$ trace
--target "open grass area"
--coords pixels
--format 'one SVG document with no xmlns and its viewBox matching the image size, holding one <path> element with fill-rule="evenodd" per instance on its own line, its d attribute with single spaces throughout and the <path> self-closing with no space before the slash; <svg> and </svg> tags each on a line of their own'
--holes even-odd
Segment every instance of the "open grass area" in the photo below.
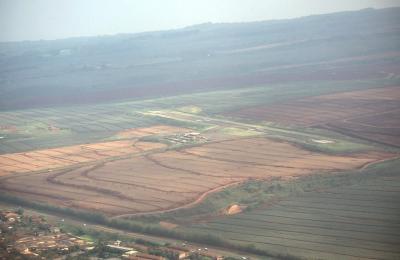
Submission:
<svg viewBox="0 0 400 260">
<path fill-rule="evenodd" d="M 216 118 L 222 113 L 251 106 L 271 104 L 294 99 L 363 88 L 363 89 L 396 84 L 397 78 L 392 79 L 386 79 L 362 81 L 341 81 L 303 82 L 283 84 L 274 84 L 242 89 L 236 89 L 198 93 L 138 101 L 127 101 L 115 103 L 107 103 L 95 105 L 86 105 L 71 107 L 47 108 L 9 111 L 0 112 L 0 153 L 20 152 L 76 144 L 94 142 L 106 139 L 123 130 L 128 129 L 163 124 L 192 128 L 198 130 L 203 130 L 210 127 L 210 122 L 204 122 L 166 117 L 164 111 L 171 111 L 178 113 Z M 159 117 L 153 111 L 161 111 L 164 115 Z M 253 120 L 247 123 L 257 124 L 261 123 Z"/>
<path fill-rule="evenodd" d="M 272 184 L 269 189 L 271 198 L 261 207 L 232 216 L 221 216 L 203 220 L 197 220 L 196 224 L 181 227 L 182 231 L 198 232 L 215 235 L 243 245 L 249 245 L 272 252 L 292 254 L 308 258 L 339 259 L 398 259 L 400 255 L 398 247 L 400 224 L 400 208 L 398 202 L 400 198 L 400 160 L 397 159 L 373 165 L 357 173 L 342 173 L 330 176 L 323 175 L 306 177 L 291 184 L 277 186 Z M 261 194 L 265 192 L 266 184 L 255 186 L 256 199 Z M 240 195 L 240 189 L 235 192 Z M 241 188 L 248 189 L 248 185 Z"/>
<path fill-rule="evenodd" d="M 374 145 L 368 142 L 336 133 L 326 130 L 320 130 L 316 131 L 312 128 L 277 127 L 271 128 L 267 126 L 264 130 L 267 136 L 281 140 L 285 140 L 294 143 L 307 150 L 331 154 L 348 154 L 372 150 L 391 151 L 398 151 L 396 149 L 378 145 Z"/>
</svg>

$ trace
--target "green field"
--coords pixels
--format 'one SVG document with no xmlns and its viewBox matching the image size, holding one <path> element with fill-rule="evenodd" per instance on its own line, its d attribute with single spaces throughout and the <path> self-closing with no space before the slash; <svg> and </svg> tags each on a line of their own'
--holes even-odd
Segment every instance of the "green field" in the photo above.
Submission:
<svg viewBox="0 0 400 260">
<path fill-rule="evenodd" d="M 363 173 L 337 173 L 333 175 L 319 174 L 293 181 L 273 180 L 269 182 L 250 180 L 236 187 L 232 187 L 211 195 L 194 207 L 157 215 L 148 215 L 126 219 L 109 219 L 101 215 L 93 215 L 87 212 L 64 211 L 54 206 L 31 204 L 25 201 L 14 200 L 7 197 L 3 199 L 20 205 L 80 218 L 86 222 L 93 222 L 106 226 L 159 236 L 163 236 L 232 248 L 261 255 L 281 258 L 298 256 L 314 259 L 345 259 L 374 258 L 395 259 L 400 256 L 400 252 L 396 247 L 400 238 L 400 207 L 398 203 L 400 196 L 400 176 L 398 171 L 400 161 L 394 161 L 367 168 Z M 346 154 L 372 151 L 379 152 L 386 151 L 397 152 L 398 150 L 322 129 L 288 126 L 284 126 L 271 122 L 264 122 L 225 116 L 224 113 L 238 108 L 293 100 L 302 97 L 309 97 L 352 90 L 383 87 L 397 83 L 397 79 L 363 81 L 338 81 L 286 84 L 200 93 L 139 101 L 129 101 L 72 107 L 47 108 L 1 112 L 0 149 L 1 154 L 117 139 L 116 133 L 127 129 L 145 127 L 161 124 L 189 128 L 204 134 L 217 134 L 232 138 L 259 136 L 286 141 L 311 151 L 332 154 Z M 243 213 L 231 216 L 221 214 L 222 210 L 233 204 L 239 204 L 245 208 Z M 167 143 L 162 135 L 145 136 L 142 141 L 166 142 L 171 150 L 182 148 Z M 175 223 L 179 226 L 173 231 L 160 226 L 160 221 Z M 335 140 L 331 143 L 315 143 L 313 139 Z"/>
<path fill-rule="evenodd" d="M 0 112 L 0 153 L 24 152 L 32 150 L 99 141 L 104 140 L 125 129 L 150 126 L 160 124 L 166 124 L 187 127 L 200 130 L 213 125 L 210 121 L 215 120 L 214 124 L 219 125 L 226 117 L 221 117 L 221 113 L 242 107 L 278 102 L 303 97 L 356 89 L 390 85 L 395 83 L 398 79 L 382 79 L 365 82 L 357 81 L 341 81 L 283 84 L 257 87 L 200 93 L 139 101 L 130 101 L 115 103 L 107 103 L 96 105 L 86 105 L 71 107 L 48 108 L 21 110 Z M 273 137 L 282 137 L 283 131 L 274 134 L 274 130 L 280 130 L 264 122 L 249 121 L 245 122 L 237 122 L 241 119 L 232 119 L 225 131 L 235 134 L 228 128 L 241 123 L 246 127 L 256 127 L 263 126 L 262 132 L 266 131 Z M 188 121 L 178 117 L 169 118 L 152 115 L 151 111 L 160 111 L 162 116 L 164 111 L 171 111 L 188 116 L 201 116 L 206 118 L 194 118 Z M 285 139 L 301 140 L 297 137 L 298 128 L 290 134 L 285 134 Z M 331 149 L 341 152 L 349 148 L 340 144 Z M 241 131 L 240 135 L 256 134 L 246 129 Z M 308 146 L 316 146 L 316 144 L 309 143 Z"/>
<path fill-rule="evenodd" d="M 198 232 L 215 235 L 235 243 L 246 245 L 278 254 L 286 254 L 300 256 L 312 259 L 399 259 L 400 223 L 400 174 L 399 170 L 400 160 L 395 160 L 372 166 L 358 173 L 341 174 L 337 176 L 327 177 L 318 185 L 306 178 L 297 190 L 290 195 L 281 197 L 278 202 L 270 203 L 253 210 L 232 216 L 216 218 L 208 221 L 200 221 L 196 224 L 192 224 L 182 229 L 186 232 Z M 309 189 L 303 187 L 307 182 L 312 183 Z"/>
</svg>

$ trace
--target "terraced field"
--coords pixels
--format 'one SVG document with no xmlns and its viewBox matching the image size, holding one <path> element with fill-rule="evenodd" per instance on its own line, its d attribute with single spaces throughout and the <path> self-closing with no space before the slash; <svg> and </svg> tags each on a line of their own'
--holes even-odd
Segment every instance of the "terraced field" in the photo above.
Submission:
<svg viewBox="0 0 400 260">
<path fill-rule="evenodd" d="M 35 151 L 23 153 L 17 153 L 0 155 L 0 176 L 3 176 L 15 173 L 22 173 L 36 171 L 40 171 L 70 166 L 82 163 L 93 162 L 97 162 L 109 158 L 123 156 L 148 150 L 165 147 L 160 143 L 139 142 L 136 140 L 129 140 L 127 141 L 119 141 L 107 142 L 84 145 L 80 145 Z"/>
<path fill-rule="evenodd" d="M 138 153 L 132 158 L 111 161 L 73 169 L 35 174 L 18 174 L 7 176 L 1 181 L 1 189 L 18 196 L 25 196 L 29 195 L 32 200 L 76 208 L 95 210 L 111 215 L 132 214 L 144 212 L 160 212 L 181 207 L 191 203 L 206 193 L 224 186 L 239 183 L 250 179 L 258 179 L 267 180 L 273 178 L 290 179 L 309 174 L 315 171 L 324 172 L 358 168 L 370 162 L 387 157 L 390 154 L 382 154 L 372 153 L 349 156 L 339 156 L 327 155 L 303 150 L 285 142 L 280 142 L 260 137 L 219 141 L 177 150 L 154 152 L 146 154 Z M 136 148 L 142 151 L 161 147 L 156 143 L 139 143 L 130 148 L 132 153 Z M 112 151 L 103 151 L 104 155 Z"/>
<path fill-rule="evenodd" d="M 364 180 L 358 184 L 307 192 L 287 198 L 273 205 L 233 216 L 217 218 L 208 222 L 195 224 L 186 229 L 186 231 L 211 233 L 226 238 L 235 243 L 248 244 L 274 253 L 295 255 L 313 259 L 400 259 L 399 243 L 400 239 L 400 186 L 400 174 L 394 167 L 392 173 L 383 172 L 375 178 Z"/>
<path fill-rule="evenodd" d="M 158 125 L 153 127 L 129 129 L 117 133 L 116 137 L 124 140 L 113 141 L 62 147 L 50 149 L 37 150 L 28 152 L 4 154 L 0 155 L 0 176 L 15 173 L 21 173 L 35 171 L 39 171 L 57 168 L 65 167 L 81 163 L 96 162 L 109 158 L 129 155 L 153 149 L 165 147 L 165 144 L 150 142 L 140 142 L 138 138 L 150 135 L 183 133 L 191 130 L 187 129 L 163 125 Z"/>
</svg>

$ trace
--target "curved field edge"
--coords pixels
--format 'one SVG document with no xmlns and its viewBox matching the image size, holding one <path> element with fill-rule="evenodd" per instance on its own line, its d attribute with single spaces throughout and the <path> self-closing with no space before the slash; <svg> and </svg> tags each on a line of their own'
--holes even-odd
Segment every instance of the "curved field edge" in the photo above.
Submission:
<svg viewBox="0 0 400 260">
<path fill-rule="evenodd" d="M 221 236 L 233 242 L 241 244 L 253 243 L 256 248 L 268 249 L 274 252 L 295 252 L 303 250 L 300 255 L 304 257 L 314 257 L 326 255 L 330 257 L 355 259 L 354 257 L 368 258 L 397 259 L 400 253 L 397 247 L 399 223 L 398 218 L 399 206 L 398 206 L 400 174 L 399 170 L 400 158 L 389 160 L 368 165 L 357 173 L 347 172 L 338 173 L 334 176 L 321 176 L 317 175 L 305 177 L 297 183 L 297 189 L 288 196 L 282 196 L 276 200 L 260 205 L 257 210 L 245 212 L 234 216 L 223 216 L 194 221 L 183 226 L 177 230 L 191 232 L 196 231 Z"/>
<path fill-rule="evenodd" d="M 92 212 L 61 207 L 54 206 L 47 204 L 33 202 L 19 197 L 12 196 L 5 194 L 0 194 L 0 201 L 10 204 L 32 209 L 40 212 L 44 212 L 51 215 L 60 216 L 65 216 L 70 217 L 75 220 L 111 228 L 112 229 L 128 232 L 144 234 L 156 237 L 162 237 L 175 239 L 183 241 L 189 241 L 194 243 L 227 249 L 231 249 L 236 251 L 258 255 L 264 257 L 271 257 L 274 259 L 290 259 L 295 260 L 302 259 L 293 255 L 285 254 L 277 254 L 264 250 L 253 247 L 251 244 L 247 245 L 240 245 L 232 243 L 217 236 L 206 234 L 182 232 L 179 232 L 163 228 L 157 225 L 146 224 L 118 219 L 110 219 L 101 214 Z"/>
<path fill-rule="evenodd" d="M 194 148 L 195 149 L 200 149 L 200 154 L 196 154 L 196 156 L 190 155 L 187 166 L 183 167 L 186 169 L 178 169 L 174 162 L 175 158 L 187 159 L 185 158 L 180 158 L 187 155 L 183 155 L 177 151 L 165 153 L 165 157 L 162 152 L 160 155 L 162 157 L 155 158 L 149 154 L 143 155 L 145 159 L 145 164 L 142 164 L 142 159 L 139 160 L 139 164 L 132 161 L 128 160 L 129 163 L 135 165 L 139 165 L 139 171 L 143 166 L 156 167 L 148 170 L 156 173 L 159 172 L 163 172 L 165 167 L 169 172 L 178 170 L 187 172 L 189 173 L 184 175 L 192 179 L 192 176 L 196 175 L 195 179 L 203 182 L 209 175 L 217 178 L 216 182 L 211 185 L 205 186 L 200 189 L 197 188 L 190 183 L 188 183 L 199 192 L 196 194 L 190 190 L 190 187 L 183 190 L 180 185 L 179 188 L 174 188 L 160 189 L 154 181 L 150 179 L 150 180 L 135 182 L 136 178 L 134 174 L 132 181 L 127 181 L 131 179 L 126 179 L 128 175 L 117 175 L 120 177 L 113 179 L 107 179 L 108 182 L 117 183 L 118 185 L 118 189 L 110 186 L 100 186 L 96 183 L 90 183 L 93 181 L 102 181 L 102 178 L 93 178 L 94 176 L 89 176 L 89 172 L 101 167 L 101 163 L 96 167 L 74 171 L 70 176 L 63 176 L 69 172 L 53 172 L 37 177 L 39 178 L 38 183 L 35 187 L 45 187 L 42 185 L 49 183 L 53 184 L 56 186 L 62 186 L 76 188 L 82 196 L 81 190 L 84 190 L 87 196 L 93 196 L 94 192 L 100 195 L 107 195 L 107 197 L 113 197 L 113 201 L 108 201 L 106 205 L 110 205 L 113 207 L 117 205 L 123 205 L 124 209 L 113 213 L 113 215 L 120 215 L 128 213 L 145 212 L 153 212 L 162 213 L 160 211 L 161 207 L 148 207 L 150 201 L 146 201 L 145 208 L 139 209 L 130 209 L 125 206 L 133 207 L 132 206 L 131 202 L 140 200 L 141 206 L 144 202 L 143 197 L 128 196 L 123 194 L 124 190 L 130 191 L 138 187 L 144 187 L 145 191 L 142 195 L 146 195 L 150 192 L 156 191 L 160 193 L 162 197 L 156 197 L 166 201 L 165 195 L 175 191 L 177 192 L 171 195 L 171 199 L 163 209 L 177 209 L 185 204 L 193 205 L 200 201 L 197 199 L 203 191 L 212 190 L 206 194 L 220 190 L 215 188 L 227 184 L 251 178 L 259 178 L 270 179 L 270 177 L 290 174 L 289 178 L 295 173 L 297 175 L 297 169 L 295 169 L 296 172 L 291 172 L 298 166 L 292 165 L 286 165 L 285 160 L 294 160 L 294 164 L 298 162 L 296 161 L 305 159 L 308 163 L 303 165 L 299 174 L 308 174 L 316 170 L 320 170 L 325 172 L 325 169 L 330 171 L 333 169 L 338 170 L 337 166 L 332 166 L 329 159 L 325 158 L 319 160 L 309 153 L 295 149 L 296 153 L 292 155 L 287 155 L 287 149 L 292 148 L 291 144 L 271 142 L 269 140 L 248 138 L 238 141 L 224 141 L 224 151 L 232 150 L 232 157 L 240 158 L 237 156 L 244 156 L 242 151 L 237 147 L 249 147 L 252 155 L 244 161 L 238 159 L 232 162 L 231 158 L 219 158 L 220 150 L 218 150 L 213 158 L 207 158 L 201 154 L 204 147 Z M 219 170 L 212 173 L 208 172 L 204 172 L 204 165 L 199 168 L 192 168 L 191 161 L 198 161 L 197 157 L 204 157 L 205 166 L 211 165 L 207 163 L 209 160 L 218 161 L 228 162 L 229 165 L 220 164 L 223 166 L 220 170 L 228 169 L 227 174 L 220 174 Z M 36 180 L 28 176 L 28 178 L 16 180 L 15 184 L 11 181 L 9 186 L 6 182 L 2 186 L 5 191 L 8 188 L 19 188 L 14 192 L 19 193 L 28 193 L 28 191 L 32 191 L 37 192 L 38 189 L 33 189 L 33 184 Z M 270 175 L 266 176 L 262 170 L 255 168 L 256 170 L 242 176 L 242 172 L 245 173 L 245 168 L 241 168 L 241 170 L 237 170 L 235 165 L 232 166 L 233 163 L 246 164 L 250 171 L 252 167 L 259 164 L 268 168 L 265 170 L 271 171 Z M 351 165 L 347 165 L 341 158 L 338 158 L 339 163 L 344 163 L 345 167 L 341 168 L 347 168 L 355 163 L 354 167 L 359 167 L 363 163 L 372 159 L 376 159 L 376 155 L 373 158 L 363 159 L 359 162 L 358 157 L 351 159 Z M 112 168 L 109 164 L 108 172 L 118 169 L 122 174 L 126 168 L 129 171 L 136 171 L 123 161 L 116 164 L 120 163 L 122 168 L 118 168 L 117 165 L 112 164 Z M 78 198 L 74 189 L 73 196 L 75 197 L 70 197 L 71 202 L 67 205 L 74 205 L 76 200 L 79 204 L 81 200 L 87 201 L 91 198 L 87 199 L 82 197 Z M 184 190 L 192 193 L 184 198 L 185 200 L 179 198 L 177 203 L 175 203 L 177 193 L 185 193 Z M 49 191 L 45 190 L 42 191 L 47 194 L 58 196 L 65 194 L 54 189 Z M 271 156 L 271 152 L 263 153 L 256 152 L 260 149 L 269 149 L 274 151 L 271 159 L 265 162 L 266 158 Z M 207 146 L 211 154 L 213 154 L 215 149 L 213 144 Z M 66 197 L 54 198 L 54 201 L 66 201 Z M 76 208 L 80 208 L 86 210 L 88 209 L 87 205 L 77 205 Z M 120 203 L 120 199 L 124 199 L 130 205 Z M 80 178 L 79 181 L 74 181 L 70 178 L 73 175 L 75 179 Z M 25 187 L 30 190 L 25 190 L 21 191 L 21 187 Z M 282 162 L 282 158 L 278 159 L 275 157 L 282 157 L 286 158 Z M 281 171 L 276 169 L 279 167 L 285 169 Z M 252 148 L 256 142 L 257 144 L 256 149 Z M 28 181 L 31 181 L 30 186 L 26 186 Z M 103 213 L 109 212 L 106 207 Z M 179 181 L 174 176 L 174 181 Z M 123 184 L 129 188 L 120 186 Z M 147 165 L 148 160 L 151 165 Z M 230 179 L 225 178 L 225 176 L 230 177 Z M 82 181 L 88 179 L 88 182 Z M 90 186 L 95 186 L 99 186 L 91 188 Z M 315 159 L 318 163 L 314 163 Z M 207 182 L 211 182 L 210 178 Z M 71 193 L 69 190 L 65 192 Z M 218 146 L 222 144 L 219 142 Z M 220 177 L 224 178 L 222 181 Z M 346 157 L 346 163 L 348 160 Z M 160 165 L 163 168 L 159 168 Z M 287 173 L 285 171 L 289 169 Z M 230 176 L 236 176 L 234 178 Z M 183 182 L 183 188 L 185 183 Z M 327 164 L 326 167 L 323 165 Z"/>
<path fill-rule="evenodd" d="M 198 216 L 209 218 L 210 217 L 219 217 L 221 206 L 234 203 L 247 204 L 248 206 L 246 210 L 249 212 L 254 209 L 272 204 L 284 198 L 306 192 L 335 187 L 342 187 L 369 181 L 384 176 L 389 177 L 398 174 L 397 170 L 400 165 L 400 158 L 395 158 L 369 165 L 359 170 L 340 172 L 332 175 L 318 174 L 302 177 L 296 180 L 290 181 L 285 181 L 275 180 L 268 182 L 263 181 L 251 180 L 238 186 L 225 189 L 217 193 L 212 194 L 195 207 L 157 215 L 151 215 L 128 219 L 110 219 L 101 214 L 85 211 L 59 207 L 46 204 L 32 202 L 22 198 L 4 194 L 0 194 L 0 200 L 8 203 L 38 210 L 53 214 L 69 216 L 84 221 L 123 230 L 152 235 L 180 239 L 205 244 L 235 249 L 260 255 L 282 258 L 298 259 L 294 256 L 280 255 L 259 248 L 251 244 L 238 244 L 215 235 L 202 232 L 193 232 L 180 227 L 175 230 L 164 228 L 159 225 L 160 220 L 172 221 L 185 225 L 192 221 L 198 221 Z M 248 192 L 248 197 L 242 198 L 241 195 Z"/>
<path fill-rule="evenodd" d="M 366 164 L 359 169 L 335 172 L 330 174 L 322 173 L 316 173 L 304 176 L 291 180 L 282 180 L 279 178 L 273 178 L 269 180 L 250 179 L 234 186 L 223 189 L 222 191 L 211 193 L 202 201 L 193 207 L 183 208 L 158 214 L 157 212 L 133 216 L 128 219 L 145 223 L 158 223 L 161 221 L 166 221 L 185 225 L 189 223 L 224 216 L 224 209 L 235 204 L 241 205 L 245 212 L 249 212 L 260 207 L 270 206 L 282 200 L 291 196 L 296 196 L 306 192 L 316 191 L 331 188 L 348 186 L 368 181 L 390 173 L 400 167 L 400 157 L 391 158 L 384 159 Z M 380 173 L 380 171 L 385 171 L 390 170 L 387 172 Z"/>
</svg>

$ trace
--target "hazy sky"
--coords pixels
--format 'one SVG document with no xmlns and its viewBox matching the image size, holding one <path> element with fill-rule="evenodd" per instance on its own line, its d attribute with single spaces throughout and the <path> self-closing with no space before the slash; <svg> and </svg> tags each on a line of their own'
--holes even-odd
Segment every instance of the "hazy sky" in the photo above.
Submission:
<svg viewBox="0 0 400 260">
<path fill-rule="evenodd" d="M 369 7 L 380 8 L 395 6 L 400 6 L 400 0 L 0 0 L 0 41 L 10 41 L 52 39 L 72 37 L 137 32 L 153 30 L 170 29 L 206 22 L 232 22 L 251 21 L 290 18 L 308 15 L 334 12 L 348 10 L 356 10 Z"/>
</svg>

